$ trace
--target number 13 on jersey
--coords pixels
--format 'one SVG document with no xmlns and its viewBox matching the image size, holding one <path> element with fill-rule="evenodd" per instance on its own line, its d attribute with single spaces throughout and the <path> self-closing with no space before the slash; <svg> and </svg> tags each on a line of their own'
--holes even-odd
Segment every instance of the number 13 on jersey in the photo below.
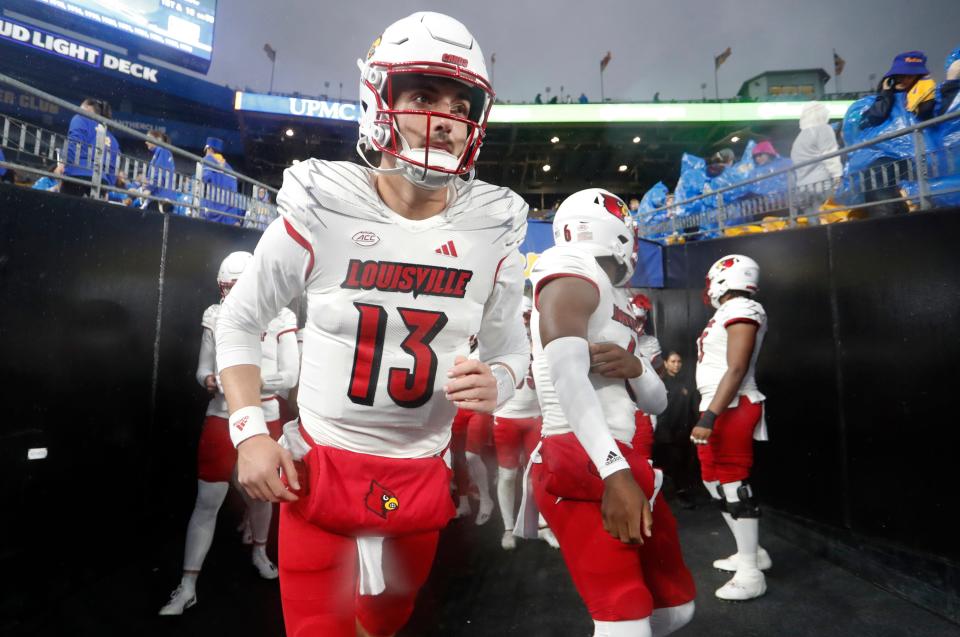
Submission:
<svg viewBox="0 0 960 637">
<path fill-rule="evenodd" d="M 430 344 L 448 322 L 447 316 L 442 312 L 400 307 L 396 309 L 409 332 L 399 346 L 414 359 L 412 369 L 391 367 L 387 375 L 388 395 L 400 407 L 415 408 L 423 405 L 432 397 L 439 359 Z M 348 393 L 350 400 L 357 404 L 372 406 L 376 396 L 389 312 L 382 306 L 354 302 L 359 314 L 356 345 Z"/>
</svg>

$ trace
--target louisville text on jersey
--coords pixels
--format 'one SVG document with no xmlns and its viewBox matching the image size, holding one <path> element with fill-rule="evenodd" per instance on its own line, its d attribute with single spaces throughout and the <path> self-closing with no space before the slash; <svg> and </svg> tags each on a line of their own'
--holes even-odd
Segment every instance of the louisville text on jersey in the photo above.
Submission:
<svg viewBox="0 0 960 637">
<path fill-rule="evenodd" d="M 348 266 L 346 276 L 340 287 L 349 289 L 376 290 L 387 292 L 412 293 L 415 298 L 420 295 L 460 298 L 464 298 L 467 284 L 472 278 L 473 272 L 469 270 L 427 265 L 394 262 L 366 261 L 351 259 Z"/>
<path fill-rule="evenodd" d="M 630 313 L 623 310 L 615 305 L 611 319 L 622 324 L 635 331 L 639 328 L 640 323 L 636 317 Z"/>
</svg>

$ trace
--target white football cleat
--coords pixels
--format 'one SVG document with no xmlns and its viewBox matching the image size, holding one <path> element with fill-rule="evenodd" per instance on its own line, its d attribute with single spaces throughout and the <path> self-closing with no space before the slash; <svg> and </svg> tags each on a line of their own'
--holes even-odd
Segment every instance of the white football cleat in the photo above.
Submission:
<svg viewBox="0 0 960 637">
<path fill-rule="evenodd" d="M 158 614 L 162 616 L 175 616 L 182 615 L 185 609 L 192 607 L 197 603 L 196 591 L 188 591 L 179 585 L 173 592 L 170 597 L 170 601 L 164 606 L 160 610 Z"/>
<path fill-rule="evenodd" d="M 511 528 L 511 530 L 505 530 L 502 536 L 501 541 L 501 545 L 504 550 L 514 550 L 516 547 L 516 539 Z"/>
<path fill-rule="evenodd" d="M 490 520 L 494 508 L 495 502 L 491 499 L 481 499 L 477 515 L 475 519 L 475 524 L 479 526 L 483 525 Z"/>
<path fill-rule="evenodd" d="M 744 569 L 736 572 L 733 578 L 716 591 L 715 595 L 720 599 L 730 601 L 747 601 L 762 596 L 766 591 L 765 575 L 758 569 Z"/>
<path fill-rule="evenodd" d="M 279 575 L 277 567 L 262 553 L 257 550 L 253 551 L 251 561 L 257 570 L 260 576 L 264 579 L 270 580 L 277 579 Z"/>
<path fill-rule="evenodd" d="M 713 567 L 719 570 L 731 572 L 736 572 L 739 564 L 738 554 L 736 553 L 728 557 L 720 559 L 713 562 Z M 762 571 L 769 570 L 772 566 L 772 562 L 768 553 L 763 547 L 759 547 L 757 557 L 758 557 L 757 564 L 758 568 Z"/>
<path fill-rule="evenodd" d="M 560 547 L 559 543 L 551 529 L 548 527 L 543 527 L 538 530 L 538 538 L 548 543 L 551 547 L 555 549 L 559 549 Z"/>
</svg>

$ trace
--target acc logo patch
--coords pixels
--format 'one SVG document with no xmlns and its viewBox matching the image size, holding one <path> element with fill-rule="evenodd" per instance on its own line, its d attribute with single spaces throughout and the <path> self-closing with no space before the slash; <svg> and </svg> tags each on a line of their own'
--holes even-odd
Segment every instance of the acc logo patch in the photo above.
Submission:
<svg viewBox="0 0 960 637">
<path fill-rule="evenodd" d="M 359 231 L 353 235 L 352 239 L 357 245 L 367 247 L 372 246 L 378 243 L 380 239 L 376 234 L 370 231 Z"/>
<path fill-rule="evenodd" d="M 368 60 L 372 58 L 375 52 L 377 47 L 381 44 L 382 40 L 382 35 L 377 37 L 371 45 L 368 51 L 366 58 Z"/>
<path fill-rule="evenodd" d="M 370 484 L 370 490 L 366 496 L 365 503 L 367 508 L 374 513 L 384 519 L 386 519 L 388 513 L 396 510 L 400 507 L 398 498 L 387 488 L 379 484 L 376 480 L 372 480 Z"/>
</svg>

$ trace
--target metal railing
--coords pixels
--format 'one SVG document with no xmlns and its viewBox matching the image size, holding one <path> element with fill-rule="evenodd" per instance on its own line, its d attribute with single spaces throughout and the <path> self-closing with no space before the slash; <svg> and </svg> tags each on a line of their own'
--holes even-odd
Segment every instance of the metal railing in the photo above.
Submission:
<svg viewBox="0 0 960 637">
<path fill-rule="evenodd" d="M 670 242 L 677 240 L 739 233 L 743 226 L 752 222 L 766 225 L 761 230 L 791 228 L 842 213 L 865 211 L 875 207 L 900 204 L 911 210 L 927 210 L 937 206 L 937 200 L 946 195 L 960 193 L 960 147 L 928 149 L 923 130 L 960 118 L 959 110 L 802 162 L 683 200 L 672 202 L 645 213 L 640 221 L 640 235 L 648 239 Z M 913 156 L 896 158 L 889 156 L 881 163 L 853 171 L 846 165 L 842 177 L 798 184 L 797 171 L 823 164 L 833 158 L 845 158 L 855 153 L 907 135 L 912 136 Z M 957 177 L 956 183 L 936 184 L 943 177 Z M 659 218 L 663 219 L 655 223 L 642 221 Z M 745 195 L 760 190 L 766 193 Z"/>
<path fill-rule="evenodd" d="M 40 98 L 96 122 L 96 137 L 94 143 L 71 140 L 65 135 L 4 115 L 0 115 L 0 147 L 6 155 L 0 166 L 27 174 L 80 185 L 88 196 L 142 208 L 155 201 L 162 212 L 264 229 L 277 215 L 276 205 L 257 197 L 258 189 L 275 196 L 278 190 L 240 173 L 107 118 L 102 117 L 1 73 L 0 82 Z M 158 167 L 145 160 L 114 149 L 109 131 L 121 132 L 125 135 L 166 149 L 183 162 L 193 162 L 193 172 L 179 172 Z M 236 180 L 236 184 L 216 184 L 225 174 Z"/>
</svg>

